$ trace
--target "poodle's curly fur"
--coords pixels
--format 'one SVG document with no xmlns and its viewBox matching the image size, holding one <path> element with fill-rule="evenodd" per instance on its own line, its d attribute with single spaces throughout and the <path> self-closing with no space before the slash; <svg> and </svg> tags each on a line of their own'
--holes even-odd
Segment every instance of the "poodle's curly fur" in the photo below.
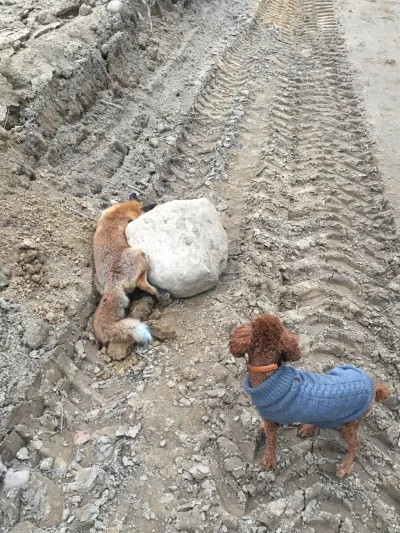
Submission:
<svg viewBox="0 0 400 533">
<path fill-rule="evenodd" d="M 301 352 L 297 336 L 287 331 L 277 316 L 267 314 L 258 316 L 251 322 L 236 327 L 231 336 L 230 343 L 230 353 L 236 357 L 243 357 L 248 354 L 248 366 L 257 367 L 270 365 L 278 362 L 295 361 L 301 359 Z M 355 420 L 340 426 L 340 432 L 349 447 L 345 459 L 337 468 L 337 477 L 344 478 L 352 474 L 355 461 L 360 446 L 360 440 L 358 435 L 359 421 Z M 264 469 L 274 469 L 276 465 L 275 455 L 277 447 L 277 435 L 279 424 L 265 419 L 261 424 L 260 429 L 266 436 L 266 448 L 261 464 Z M 249 370 L 250 386 L 255 387 L 261 384 L 273 374 L 275 370 L 261 372 Z M 389 388 L 384 384 L 375 384 L 375 394 L 370 406 L 364 415 L 369 411 L 374 402 L 381 402 L 387 399 L 390 394 Z M 303 424 L 298 431 L 298 435 L 302 437 L 311 437 L 316 427 L 310 424 Z"/>
</svg>

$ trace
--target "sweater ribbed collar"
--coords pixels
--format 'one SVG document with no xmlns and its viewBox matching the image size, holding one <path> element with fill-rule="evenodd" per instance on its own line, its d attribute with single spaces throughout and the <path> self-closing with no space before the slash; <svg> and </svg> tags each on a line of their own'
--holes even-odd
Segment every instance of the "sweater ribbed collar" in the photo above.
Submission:
<svg viewBox="0 0 400 533">
<path fill-rule="evenodd" d="M 244 384 L 244 389 L 251 397 L 256 406 L 269 405 L 278 401 L 287 394 L 292 385 L 297 373 L 296 369 L 291 366 L 287 366 L 281 365 L 274 374 L 257 387 L 251 387 L 249 376 L 247 374 Z"/>
</svg>

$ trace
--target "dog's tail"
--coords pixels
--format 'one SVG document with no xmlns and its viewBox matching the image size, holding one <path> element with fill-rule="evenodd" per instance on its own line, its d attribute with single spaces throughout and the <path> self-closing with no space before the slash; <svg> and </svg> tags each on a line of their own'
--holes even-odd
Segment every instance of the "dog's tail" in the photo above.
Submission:
<svg viewBox="0 0 400 533">
<path fill-rule="evenodd" d="M 112 341 L 123 342 L 136 342 L 140 344 L 149 344 L 153 339 L 148 326 L 144 323 L 138 320 L 131 318 L 123 318 L 125 313 L 125 309 L 129 303 L 129 299 L 124 292 L 119 293 L 117 290 L 107 290 L 103 296 L 96 310 L 93 321 L 93 326 L 94 332 L 97 338 L 101 343 L 106 344 Z"/>
<path fill-rule="evenodd" d="M 386 400 L 390 395 L 390 391 L 388 386 L 385 384 L 375 384 L 375 402 L 382 402 Z"/>
</svg>

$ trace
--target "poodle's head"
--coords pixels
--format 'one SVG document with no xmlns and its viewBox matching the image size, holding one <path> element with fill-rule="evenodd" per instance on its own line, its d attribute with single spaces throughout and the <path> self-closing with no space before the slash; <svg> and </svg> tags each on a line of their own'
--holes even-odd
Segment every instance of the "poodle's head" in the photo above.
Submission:
<svg viewBox="0 0 400 533">
<path fill-rule="evenodd" d="M 230 351 L 233 356 L 238 357 L 244 357 L 247 352 L 250 365 L 263 364 L 272 364 L 280 360 L 285 361 L 295 361 L 301 358 L 301 353 L 297 337 L 287 331 L 277 316 L 268 314 L 256 316 L 251 322 L 236 327 L 232 334 L 230 341 Z"/>
</svg>

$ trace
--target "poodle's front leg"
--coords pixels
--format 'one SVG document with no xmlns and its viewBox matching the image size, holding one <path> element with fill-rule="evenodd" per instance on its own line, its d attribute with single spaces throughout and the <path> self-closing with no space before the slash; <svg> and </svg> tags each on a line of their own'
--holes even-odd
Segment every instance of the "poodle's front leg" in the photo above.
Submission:
<svg viewBox="0 0 400 533">
<path fill-rule="evenodd" d="M 354 465 L 354 461 L 358 453 L 360 446 L 360 440 L 358 435 L 358 431 L 360 424 L 357 420 L 345 424 L 340 427 L 340 432 L 342 436 L 346 442 L 348 446 L 348 450 L 345 458 L 343 462 L 337 466 L 337 476 L 340 478 L 344 478 L 350 476 L 353 472 Z"/>
<path fill-rule="evenodd" d="M 273 470 L 276 466 L 276 460 L 275 455 L 277 447 L 277 435 L 279 424 L 269 421 L 264 420 L 262 424 L 260 429 L 265 433 L 266 437 L 266 445 L 264 455 L 262 460 L 261 465 L 264 470 Z"/>
</svg>

